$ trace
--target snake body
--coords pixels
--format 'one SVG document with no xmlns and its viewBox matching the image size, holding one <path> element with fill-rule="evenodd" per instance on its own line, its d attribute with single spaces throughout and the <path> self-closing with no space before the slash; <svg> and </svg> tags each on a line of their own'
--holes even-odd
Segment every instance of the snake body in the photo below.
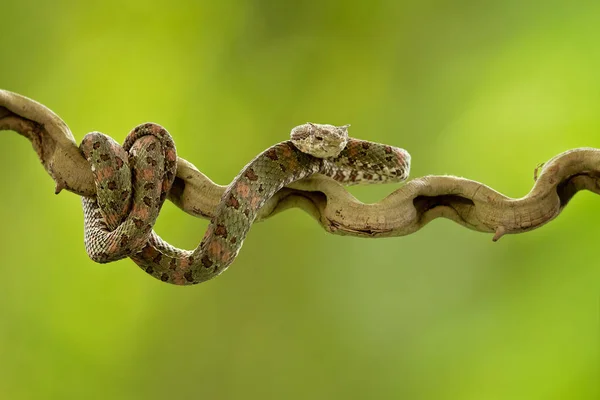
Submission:
<svg viewBox="0 0 600 400">
<path fill-rule="evenodd" d="M 281 188 L 291 183 L 315 174 L 326 175 L 345 185 L 367 183 L 404 181 L 408 176 L 410 165 L 410 156 L 404 149 L 347 137 L 347 126 L 340 127 L 308 123 L 294 128 L 290 140 L 279 143 L 267 149 L 246 165 L 226 189 L 202 240 L 196 249 L 189 251 L 175 248 L 159 237 L 152 228 L 175 177 L 177 157 L 174 143 L 168 132 L 158 124 L 148 123 L 137 127 L 129 133 L 122 147 L 109 137 L 97 132 L 87 134 L 79 147 L 90 164 L 95 178 L 96 197 L 83 197 L 86 251 L 94 261 L 102 263 L 114 261 L 128 256 L 149 274 L 162 281 L 180 285 L 196 284 L 210 279 L 222 273 L 235 259 L 259 209 Z"/>
</svg>

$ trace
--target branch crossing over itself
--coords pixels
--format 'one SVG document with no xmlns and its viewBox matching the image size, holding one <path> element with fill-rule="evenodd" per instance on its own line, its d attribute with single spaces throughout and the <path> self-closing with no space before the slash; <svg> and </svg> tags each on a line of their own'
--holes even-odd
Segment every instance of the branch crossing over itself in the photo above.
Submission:
<svg viewBox="0 0 600 400">
<path fill-rule="evenodd" d="M 497 240 L 505 234 L 525 232 L 536 228 L 555 218 L 577 191 L 585 189 L 600 194 L 600 150 L 593 148 L 579 148 L 560 153 L 542 166 L 531 192 L 519 199 L 509 198 L 479 182 L 453 176 L 427 176 L 411 180 L 379 202 L 371 204 L 364 204 L 348 193 L 344 187 L 329 178 L 316 176 L 297 182 L 277 192 L 259 212 L 257 220 L 264 220 L 288 208 L 297 207 L 311 215 L 330 233 L 366 237 L 385 237 L 406 235 L 415 232 L 435 218 L 444 217 L 473 230 L 494 233 L 493 239 Z M 89 165 L 82 155 L 69 128 L 59 117 L 46 107 L 30 99 L 8 91 L 0 90 L 0 130 L 13 130 L 30 140 L 44 167 L 56 183 L 56 194 L 64 189 L 83 196 L 93 196 L 95 192 L 94 180 Z M 214 183 L 188 161 L 178 157 L 176 178 L 168 198 L 188 214 L 204 218 L 211 218 L 226 187 Z"/>
</svg>

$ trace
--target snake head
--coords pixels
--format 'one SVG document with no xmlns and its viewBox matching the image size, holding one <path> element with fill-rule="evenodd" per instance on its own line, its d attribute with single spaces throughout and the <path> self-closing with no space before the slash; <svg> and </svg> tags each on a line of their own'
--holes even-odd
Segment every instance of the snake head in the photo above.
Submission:
<svg viewBox="0 0 600 400">
<path fill-rule="evenodd" d="M 326 158 L 338 156 L 345 146 L 348 140 L 348 128 L 350 125 L 337 126 L 325 124 L 318 124 L 308 122 L 308 123 L 294 127 L 291 132 L 291 142 L 301 151 L 318 158 Z"/>
</svg>

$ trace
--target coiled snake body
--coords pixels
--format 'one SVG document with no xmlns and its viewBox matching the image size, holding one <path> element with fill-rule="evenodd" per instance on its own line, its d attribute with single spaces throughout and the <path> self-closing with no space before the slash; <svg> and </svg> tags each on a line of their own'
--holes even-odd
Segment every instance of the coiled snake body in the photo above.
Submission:
<svg viewBox="0 0 600 400">
<path fill-rule="evenodd" d="M 95 197 L 83 197 L 86 251 L 93 260 L 102 263 L 130 257 L 146 272 L 162 281 L 180 285 L 195 284 L 208 280 L 220 274 L 233 262 L 259 210 L 269 198 L 286 185 L 314 174 L 324 174 L 343 184 L 355 184 L 404 181 L 408 176 L 410 165 L 410 156 L 404 149 L 347 137 L 347 127 L 307 123 L 294 128 L 290 140 L 272 146 L 248 163 L 227 188 L 199 246 L 191 251 L 178 249 L 170 245 L 153 232 L 152 228 L 176 175 L 177 159 L 174 142 L 166 130 L 159 125 L 148 123 L 139 126 L 130 132 L 122 147 L 109 137 L 97 132 L 87 134 L 79 148 L 91 165 L 97 190 Z"/>
</svg>

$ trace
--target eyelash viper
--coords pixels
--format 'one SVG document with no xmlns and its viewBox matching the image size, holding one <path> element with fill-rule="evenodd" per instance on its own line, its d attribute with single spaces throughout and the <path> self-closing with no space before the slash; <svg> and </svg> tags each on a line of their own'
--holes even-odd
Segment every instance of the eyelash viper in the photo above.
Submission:
<svg viewBox="0 0 600 400">
<path fill-rule="evenodd" d="M 129 257 L 149 274 L 162 281 L 179 285 L 197 284 L 219 275 L 233 262 L 259 210 L 269 198 L 286 185 L 314 174 L 326 175 L 345 185 L 384 182 L 399 182 L 407 179 L 410 168 L 410 156 L 404 149 L 347 137 L 347 127 L 307 123 L 294 128 L 290 139 L 270 147 L 247 164 L 227 188 L 199 246 L 192 251 L 176 249 L 151 230 L 176 176 L 177 158 L 175 145 L 169 133 L 157 124 L 147 123 L 138 126 L 130 132 L 122 147 L 107 135 L 95 131 L 86 135 L 79 148 L 92 167 L 96 187 L 96 197 L 83 197 L 85 248 L 92 260 L 103 263 Z"/>
</svg>

